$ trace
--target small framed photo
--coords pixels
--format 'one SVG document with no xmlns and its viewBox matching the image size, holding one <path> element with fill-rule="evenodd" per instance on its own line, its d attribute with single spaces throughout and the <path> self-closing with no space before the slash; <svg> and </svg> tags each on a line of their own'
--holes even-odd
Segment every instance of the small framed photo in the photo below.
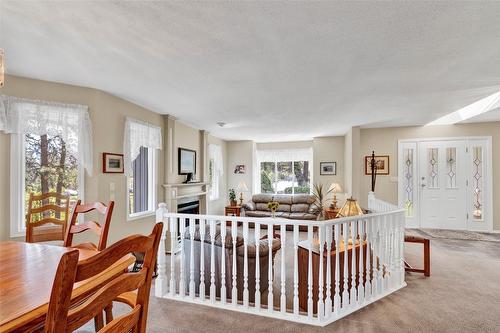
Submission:
<svg viewBox="0 0 500 333">
<path fill-rule="evenodd" d="M 107 153 L 103 153 L 103 173 L 124 173 L 124 163 L 123 154 Z"/>
<path fill-rule="evenodd" d="M 389 169 L 389 156 L 387 155 L 383 155 L 379 156 L 375 156 L 376 170 L 376 174 L 379 175 L 389 175 L 390 170 Z M 371 175 L 371 167 L 370 163 L 372 157 L 370 156 L 365 156 L 365 175 Z"/>
<path fill-rule="evenodd" d="M 336 175 L 336 162 L 320 162 L 320 175 Z"/>
<path fill-rule="evenodd" d="M 234 169 L 234 174 L 245 174 L 245 165 L 236 165 Z"/>
</svg>

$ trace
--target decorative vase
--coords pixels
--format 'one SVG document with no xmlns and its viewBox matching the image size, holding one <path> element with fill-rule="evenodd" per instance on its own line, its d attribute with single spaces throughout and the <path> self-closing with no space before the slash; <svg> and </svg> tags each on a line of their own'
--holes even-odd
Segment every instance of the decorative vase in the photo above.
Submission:
<svg viewBox="0 0 500 333">
<path fill-rule="evenodd" d="M 235 200 L 230 200 L 230 206 L 237 206 L 237 201 Z"/>
</svg>

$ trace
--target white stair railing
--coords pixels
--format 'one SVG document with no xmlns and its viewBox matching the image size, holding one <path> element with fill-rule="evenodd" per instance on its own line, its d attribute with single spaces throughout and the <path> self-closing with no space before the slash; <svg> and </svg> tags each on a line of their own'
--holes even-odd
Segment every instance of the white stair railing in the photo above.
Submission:
<svg viewBox="0 0 500 333">
<path fill-rule="evenodd" d="M 369 197 L 369 214 L 325 221 L 292 220 L 276 218 L 262 218 L 179 214 L 166 212 L 166 208 L 161 203 L 156 218 L 165 222 L 167 226 L 159 250 L 155 296 L 226 309 L 320 326 L 324 326 L 374 302 L 405 286 L 403 259 L 403 243 L 405 220 L 404 210 L 378 199 L 371 193 Z M 165 234 L 170 231 L 171 241 L 170 256 L 165 254 Z"/>
</svg>

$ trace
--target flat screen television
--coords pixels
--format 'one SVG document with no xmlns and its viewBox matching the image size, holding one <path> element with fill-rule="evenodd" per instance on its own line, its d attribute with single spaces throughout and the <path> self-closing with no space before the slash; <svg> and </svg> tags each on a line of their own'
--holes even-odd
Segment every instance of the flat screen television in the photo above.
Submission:
<svg viewBox="0 0 500 333">
<path fill-rule="evenodd" d="M 196 151 L 188 149 L 182 148 L 178 148 L 178 174 L 180 175 L 195 174 L 196 172 Z"/>
</svg>

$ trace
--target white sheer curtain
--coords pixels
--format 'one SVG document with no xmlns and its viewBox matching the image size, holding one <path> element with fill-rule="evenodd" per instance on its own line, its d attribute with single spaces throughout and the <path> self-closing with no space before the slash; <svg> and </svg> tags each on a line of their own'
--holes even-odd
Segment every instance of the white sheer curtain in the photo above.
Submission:
<svg viewBox="0 0 500 333">
<path fill-rule="evenodd" d="M 25 134 L 29 133 L 39 135 L 61 136 L 66 144 L 66 148 L 72 153 L 81 157 L 83 165 L 89 175 L 92 175 L 93 169 L 92 146 L 92 128 L 87 106 L 26 99 L 3 95 L 0 95 L 0 130 L 6 133 Z"/>
<path fill-rule="evenodd" d="M 126 174 L 131 175 L 132 169 L 132 163 L 140 153 L 140 148 L 142 147 L 154 149 L 162 149 L 162 139 L 161 128 L 159 127 L 133 118 L 127 117 L 125 122 L 124 145 L 124 168 Z"/>
<path fill-rule="evenodd" d="M 210 192 L 209 197 L 210 200 L 217 200 L 219 197 L 219 184 L 220 178 L 223 174 L 223 159 L 222 150 L 220 145 L 214 144 L 208 144 L 208 151 L 209 161 L 212 161 L 212 176 Z"/>
</svg>

